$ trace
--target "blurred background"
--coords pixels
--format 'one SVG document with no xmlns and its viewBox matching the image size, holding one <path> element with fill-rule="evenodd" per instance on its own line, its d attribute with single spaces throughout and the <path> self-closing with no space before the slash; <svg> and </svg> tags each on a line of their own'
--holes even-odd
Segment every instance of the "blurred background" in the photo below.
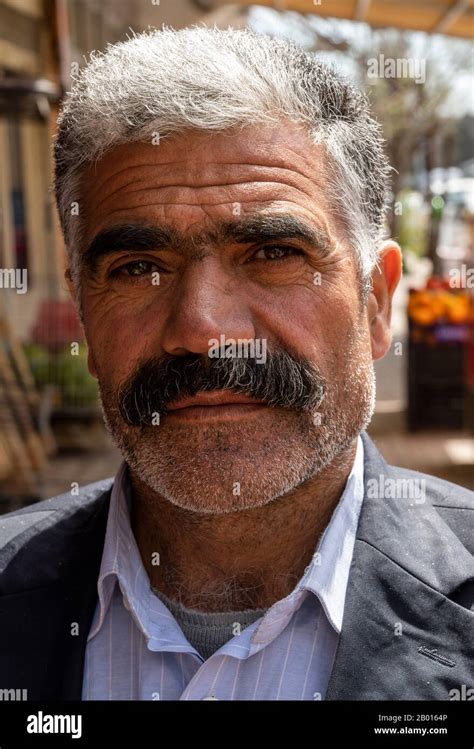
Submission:
<svg viewBox="0 0 474 749">
<path fill-rule="evenodd" d="M 473 326 L 474 264 L 474 74 L 472 62 L 474 27 L 474 0 L 289 0 L 231 3 L 215 0 L 0 0 L 0 513 L 115 474 L 121 458 L 104 430 L 95 381 L 87 372 L 84 336 L 63 281 L 65 254 L 53 201 L 51 141 L 61 98 L 90 53 L 147 28 L 168 25 L 177 29 L 197 23 L 238 28 L 249 27 L 258 33 L 287 38 L 328 61 L 369 94 L 375 114 L 382 125 L 393 172 L 386 231 L 400 243 L 404 257 L 404 277 L 393 302 L 393 346 L 385 359 L 377 363 L 377 409 L 369 431 L 388 462 L 431 473 L 474 489 L 474 339 Z"/>
</svg>

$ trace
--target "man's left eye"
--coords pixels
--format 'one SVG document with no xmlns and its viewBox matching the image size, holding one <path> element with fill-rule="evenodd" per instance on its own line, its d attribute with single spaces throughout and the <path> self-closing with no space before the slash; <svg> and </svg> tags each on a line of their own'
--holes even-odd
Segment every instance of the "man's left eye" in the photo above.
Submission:
<svg viewBox="0 0 474 749">
<path fill-rule="evenodd" d="M 284 260 L 290 257 L 304 255 L 303 251 L 296 247 L 284 245 L 271 245 L 260 248 L 252 257 L 252 259 L 263 260 L 270 260 L 275 261 Z"/>
<path fill-rule="evenodd" d="M 151 273 L 154 269 L 158 270 L 156 264 L 149 261 L 140 260 L 128 263 L 117 268 L 113 272 L 113 274 L 123 274 L 134 277 L 138 277 L 146 275 Z"/>
</svg>

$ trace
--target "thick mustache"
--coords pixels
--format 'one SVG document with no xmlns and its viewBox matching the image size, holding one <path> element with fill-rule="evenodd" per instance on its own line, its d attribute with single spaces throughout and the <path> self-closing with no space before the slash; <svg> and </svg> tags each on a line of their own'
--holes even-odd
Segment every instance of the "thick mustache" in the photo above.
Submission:
<svg viewBox="0 0 474 749">
<path fill-rule="evenodd" d="M 251 358 L 230 358 L 210 359 L 199 354 L 191 354 L 180 357 L 163 357 L 159 359 L 151 359 L 139 366 L 136 372 L 121 384 L 118 393 L 118 407 L 124 421 L 131 426 L 147 426 L 157 414 L 166 415 L 168 405 L 184 397 L 214 390 L 228 390 L 234 393 L 247 395 L 263 402 L 268 406 L 285 408 L 312 413 L 321 404 L 327 389 L 326 382 L 314 365 L 307 361 L 291 355 L 286 351 L 278 351 L 268 355 L 264 365 Z"/>
</svg>

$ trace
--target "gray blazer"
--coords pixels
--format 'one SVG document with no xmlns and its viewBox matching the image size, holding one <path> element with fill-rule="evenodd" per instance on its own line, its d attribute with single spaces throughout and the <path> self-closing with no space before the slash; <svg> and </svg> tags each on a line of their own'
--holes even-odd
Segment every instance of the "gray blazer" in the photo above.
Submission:
<svg viewBox="0 0 474 749">
<path fill-rule="evenodd" d="M 368 436 L 364 433 L 365 462 L 364 495 L 349 579 L 340 639 L 326 697 L 330 700 L 366 700 L 389 699 L 450 700 L 465 696 L 474 684 L 474 493 L 436 478 L 388 465 Z M 78 496 L 64 494 L 0 517 L 0 689 L 26 689 L 28 700 L 81 699 L 85 647 L 97 600 L 97 581 L 103 548 L 112 478 L 80 488 Z M 426 491 L 423 497 L 403 498 L 407 480 Z M 377 487 L 388 487 L 383 497 Z"/>
</svg>

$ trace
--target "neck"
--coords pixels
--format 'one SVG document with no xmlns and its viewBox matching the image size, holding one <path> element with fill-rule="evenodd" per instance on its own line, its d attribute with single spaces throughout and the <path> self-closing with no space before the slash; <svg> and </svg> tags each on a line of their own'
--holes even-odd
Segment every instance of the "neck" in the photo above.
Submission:
<svg viewBox="0 0 474 749">
<path fill-rule="evenodd" d="M 169 597 L 190 608 L 211 612 L 266 608 L 290 593 L 298 582 L 315 551 L 318 540 L 324 531 L 342 494 L 355 457 L 356 445 L 356 440 L 350 448 L 338 456 L 330 466 L 289 493 L 259 508 L 221 515 L 202 515 L 176 506 L 149 488 L 130 470 L 133 498 L 131 516 L 132 527 L 151 585 Z"/>
</svg>

